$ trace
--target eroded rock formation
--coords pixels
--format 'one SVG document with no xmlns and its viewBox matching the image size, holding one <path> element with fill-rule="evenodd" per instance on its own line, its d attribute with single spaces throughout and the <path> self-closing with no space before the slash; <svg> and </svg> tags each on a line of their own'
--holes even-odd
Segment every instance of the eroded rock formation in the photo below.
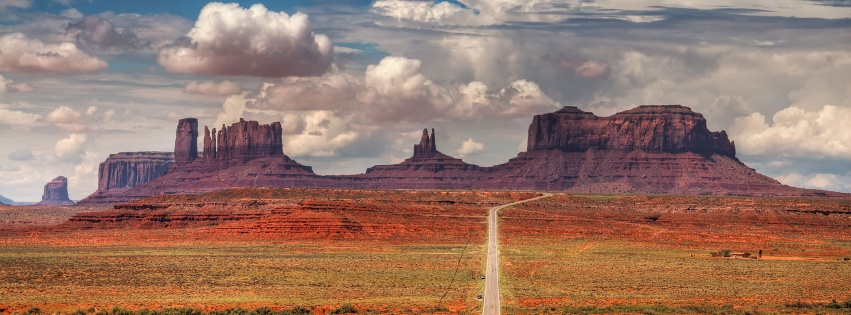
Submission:
<svg viewBox="0 0 851 315">
<path fill-rule="evenodd" d="M 69 198 L 68 191 L 68 187 L 67 178 L 63 176 L 59 176 L 47 183 L 44 187 L 44 192 L 41 201 L 36 205 L 47 206 L 59 206 L 72 205 L 75 203 Z"/>
<path fill-rule="evenodd" d="M 246 121 L 240 118 L 240 121 L 229 126 L 222 126 L 218 133 L 214 127 L 211 132 L 205 125 L 204 144 L 204 158 L 207 163 L 218 163 L 226 166 L 240 164 L 259 158 L 280 156 L 284 156 L 282 146 L 282 127 L 279 121 L 266 125 L 260 124 L 256 121 Z"/>
<path fill-rule="evenodd" d="M 706 121 L 701 114 L 693 112 L 690 108 L 678 105 L 644 105 L 637 108 L 618 113 L 609 117 L 599 117 L 574 107 L 566 107 L 556 112 L 535 116 L 529 129 L 527 151 L 548 150 L 558 149 L 567 152 L 583 152 L 589 149 L 623 151 L 641 151 L 651 153 L 676 153 L 692 152 L 700 154 L 717 154 L 735 159 L 735 146 L 728 138 L 725 131 L 711 132 L 707 129 Z"/>
<path fill-rule="evenodd" d="M 182 156 L 186 164 L 175 163 L 166 175 L 122 193 L 121 199 L 109 200 L 114 203 L 155 195 L 211 192 L 232 187 L 311 187 L 389 189 L 488 189 L 549 190 L 590 193 L 653 193 L 778 196 L 822 196 L 849 197 L 845 194 L 796 188 L 784 185 L 749 168 L 736 158 L 734 144 L 724 131 L 710 132 L 703 116 L 687 107 L 676 105 L 646 105 L 607 117 L 600 117 L 573 107 L 566 107 L 556 112 L 534 116 L 528 131 L 528 149 L 506 163 L 490 167 L 480 167 L 442 153 L 437 149 L 435 131 L 424 130 L 419 144 L 414 145 L 413 156 L 398 164 L 369 167 L 364 174 L 321 176 L 314 174 L 311 167 L 302 165 L 283 154 L 281 125 L 277 122 L 266 125 L 244 120 L 219 130 L 204 127 L 203 158 L 193 158 L 192 145 L 177 145 L 194 141 L 192 119 L 181 120 L 178 128 L 175 157 Z"/>
<path fill-rule="evenodd" d="M 388 165 L 378 165 L 368 168 L 366 173 L 355 177 L 363 179 L 358 183 L 360 187 L 376 189 L 396 189 L 400 188 L 415 189 L 467 189 L 484 174 L 485 170 L 479 166 L 467 163 L 438 151 L 434 129 L 428 135 L 428 130 L 424 128 L 420 143 L 414 145 L 414 151 L 413 156 L 398 164 Z"/>
<path fill-rule="evenodd" d="M 188 164 L 195 160 L 198 156 L 197 142 L 198 132 L 198 121 L 194 118 L 184 118 L 179 121 L 176 132 L 174 155 L 175 165 L 178 166 L 183 166 Z"/>
<path fill-rule="evenodd" d="M 118 197 L 120 202 L 123 193 L 129 189 L 146 183 L 164 175 L 174 163 L 174 154 L 170 152 L 121 152 L 116 154 L 111 154 L 105 161 L 100 164 L 98 174 L 98 190 L 77 203 L 82 204 L 111 203 L 110 199 Z"/>
</svg>

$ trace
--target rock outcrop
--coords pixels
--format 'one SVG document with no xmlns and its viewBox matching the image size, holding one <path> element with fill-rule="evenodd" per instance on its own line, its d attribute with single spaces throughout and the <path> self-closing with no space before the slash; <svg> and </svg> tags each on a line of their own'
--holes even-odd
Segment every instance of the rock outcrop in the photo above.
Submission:
<svg viewBox="0 0 851 315">
<path fill-rule="evenodd" d="M 74 205 L 74 202 L 69 199 L 67 178 L 63 176 L 60 176 L 47 183 L 44 187 L 44 192 L 41 201 L 35 205 L 46 206 L 59 206 Z"/>
<path fill-rule="evenodd" d="M 115 154 L 111 154 L 105 161 L 100 164 L 98 174 L 98 190 L 77 203 L 82 204 L 110 203 L 113 198 L 120 198 L 123 193 L 129 189 L 146 183 L 164 175 L 174 163 L 174 153 L 170 152 L 123 152 Z"/>
<path fill-rule="evenodd" d="M 188 164 L 195 160 L 198 156 L 197 140 L 198 134 L 198 121 L 194 118 L 186 118 L 180 120 L 177 127 L 176 134 L 174 152 L 175 166 L 183 166 Z"/>
<path fill-rule="evenodd" d="M 220 130 L 205 128 L 203 143 L 203 156 L 196 158 L 187 164 L 182 165 L 176 162 L 165 175 L 143 185 L 131 188 L 122 193 L 122 200 L 111 200 L 107 203 L 117 203 L 154 195 L 185 193 L 202 193 L 234 187 L 312 187 L 323 178 L 313 173 L 311 167 L 302 165 L 283 154 L 282 129 L 281 123 L 260 124 L 256 121 L 241 120 L 229 126 L 223 126 Z M 181 128 L 189 119 L 182 119 L 178 127 L 178 137 L 188 137 L 188 141 L 194 142 L 198 139 L 191 132 L 181 133 Z M 183 150 L 184 146 L 175 145 L 175 158 L 179 155 L 178 150 Z"/>
<path fill-rule="evenodd" d="M 364 174 L 319 176 L 308 166 L 304 166 L 284 155 L 282 141 L 282 128 L 278 121 L 264 126 L 255 121 L 241 121 L 218 130 L 204 127 L 203 156 L 199 157 L 190 143 L 197 141 L 197 120 L 185 119 L 179 122 L 175 150 L 175 163 L 166 174 L 143 185 L 130 188 L 108 203 L 125 202 L 134 199 L 156 195 L 204 193 L 234 187 L 305 187 L 379 189 L 482 189 L 553 190 L 588 193 L 695 194 L 773 196 L 827 196 L 848 198 L 846 194 L 796 188 L 784 185 L 747 167 L 736 158 L 735 146 L 724 131 L 709 132 L 704 117 L 687 107 L 676 105 L 645 105 L 607 117 L 600 117 L 573 107 L 566 107 L 556 112 L 534 116 L 528 131 L 528 149 L 506 163 L 490 167 L 480 167 L 442 153 L 437 149 L 435 131 L 424 130 L 419 144 L 414 145 L 413 156 L 398 164 L 369 167 Z"/>
<path fill-rule="evenodd" d="M 424 128 L 420 143 L 414 145 L 413 156 L 398 164 L 388 165 L 378 165 L 368 168 L 365 174 L 349 177 L 342 176 L 337 178 L 346 179 L 359 178 L 358 187 L 376 189 L 396 189 L 400 188 L 413 189 L 467 189 L 484 174 L 485 169 L 439 152 L 437 149 L 434 129 L 428 135 L 428 130 Z"/>
<path fill-rule="evenodd" d="M 618 113 L 609 117 L 599 117 L 574 107 L 565 107 L 557 112 L 535 116 L 529 129 L 527 151 L 552 150 L 557 149 L 566 152 L 583 152 L 590 149 L 620 151 L 641 151 L 649 153 L 669 153 L 674 154 L 688 152 L 711 155 L 716 154 L 735 159 L 735 147 L 733 142 L 729 141 L 726 132 L 711 132 L 707 129 L 706 121 L 701 114 L 693 112 L 690 108 L 678 105 L 644 105 L 637 108 Z"/>
<path fill-rule="evenodd" d="M 529 128 L 527 152 L 522 152 L 508 162 L 491 168 L 491 173 L 475 184 L 474 188 L 556 190 L 586 193 L 632 193 L 784 196 L 818 196 L 826 193 L 821 191 L 807 190 L 786 186 L 746 166 L 735 157 L 735 147 L 724 132 L 710 132 L 702 115 L 687 107 L 676 105 L 645 105 L 607 117 L 600 117 L 573 107 L 566 107 L 556 112 L 535 116 Z"/>
<path fill-rule="evenodd" d="M 255 159 L 267 157 L 283 157 L 282 130 L 281 122 L 274 122 L 264 126 L 255 121 L 246 121 L 240 118 L 240 121 L 227 127 L 223 124 L 218 133 L 214 127 L 211 132 L 209 128 L 205 126 L 203 143 L 204 159 L 207 165 L 215 164 L 224 167 L 241 164 Z"/>
</svg>

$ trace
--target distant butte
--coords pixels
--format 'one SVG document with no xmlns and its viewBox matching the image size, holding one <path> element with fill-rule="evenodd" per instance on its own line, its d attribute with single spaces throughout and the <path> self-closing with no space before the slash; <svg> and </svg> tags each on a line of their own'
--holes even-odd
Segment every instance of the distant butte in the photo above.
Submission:
<svg viewBox="0 0 851 315">
<path fill-rule="evenodd" d="M 47 183 L 44 187 L 44 193 L 40 202 L 35 205 L 41 206 L 65 206 L 76 204 L 69 198 L 67 178 L 63 176 L 59 176 Z"/>
<path fill-rule="evenodd" d="M 484 189 L 551 190 L 586 193 L 695 194 L 721 195 L 849 197 L 840 193 L 796 188 L 784 185 L 747 167 L 736 158 L 735 145 L 724 131 L 714 132 L 708 130 L 705 118 L 688 107 L 677 105 L 645 105 L 606 117 L 600 117 L 575 107 L 565 107 L 555 112 L 534 116 L 528 131 L 527 151 L 503 164 L 490 167 L 480 167 L 442 153 L 437 148 L 435 130 L 424 129 L 420 143 L 413 146 L 413 156 L 397 164 L 372 166 L 364 174 L 319 176 L 310 167 L 302 165 L 285 155 L 282 149 L 282 126 L 278 121 L 267 125 L 243 120 L 217 130 L 204 127 L 202 155 L 197 150 L 198 124 L 195 118 L 185 118 L 178 123 L 173 162 L 164 174 L 159 174 L 163 161 L 150 155 L 122 168 L 111 169 L 101 166 L 99 189 L 82 203 L 117 203 L 154 195 L 203 193 L 234 187 L 300 187 L 376 189 Z M 118 177 L 135 179 L 131 185 Z M 132 172 L 144 172 L 141 177 Z"/>
</svg>

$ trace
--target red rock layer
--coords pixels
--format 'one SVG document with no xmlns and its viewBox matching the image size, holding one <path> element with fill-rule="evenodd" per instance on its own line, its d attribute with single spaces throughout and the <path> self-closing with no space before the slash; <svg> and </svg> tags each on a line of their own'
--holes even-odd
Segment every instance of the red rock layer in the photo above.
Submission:
<svg viewBox="0 0 851 315">
<path fill-rule="evenodd" d="M 41 202 L 40 202 L 35 205 L 50 206 L 59 206 L 72 205 L 75 203 L 69 199 L 68 190 L 67 178 L 63 176 L 59 176 L 46 184 L 44 187 L 44 191 Z"/>
<path fill-rule="evenodd" d="M 637 108 L 618 113 L 609 117 L 599 117 L 589 112 L 585 112 L 575 107 L 566 107 L 556 112 L 535 116 L 529 129 L 527 151 L 546 150 L 561 150 L 567 152 L 580 152 L 591 149 L 625 151 L 641 151 L 651 153 L 677 153 L 692 152 L 700 154 L 715 154 L 735 158 L 735 145 L 728 140 L 726 132 L 710 132 L 702 115 L 692 111 L 687 107 L 676 105 L 644 105 Z"/>
<path fill-rule="evenodd" d="M 282 128 L 280 122 L 274 122 L 264 126 L 255 121 L 246 121 L 242 119 L 228 127 L 224 126 L 217 133 L 214 127 L 211 132 L 205 125 L 204 144 L 204 159 L 207 164 L 215 164 L 222 167 L 245 163 L 254 159 L 277 156 L 284 156 L 282 146 Z"/>
<path fill-rule="evenodd" d="M 113 196 L 120 196 L 127 190 L 133 187 L 139 186 L 164 175 L 168 170 L 170 166 L 174 164 L 174 154 L 170 152 L 120 152 L 122 153 L 112 154 L 99 166 L 98 179 L 98 190 L 79 202 L 79 204 L 94 204 L 101 203 L 105 199 L 109 199 Z"/>
<path fill-rule="evenodd" d="M 188 164 L 195 160 L 198 156 L 197 144 L 198 130 L 198 121 L 194 118 L 184 118 L 179 121 L 176 132 L 174 156 L 176 166 L 183 166 Z"/>
</svg>

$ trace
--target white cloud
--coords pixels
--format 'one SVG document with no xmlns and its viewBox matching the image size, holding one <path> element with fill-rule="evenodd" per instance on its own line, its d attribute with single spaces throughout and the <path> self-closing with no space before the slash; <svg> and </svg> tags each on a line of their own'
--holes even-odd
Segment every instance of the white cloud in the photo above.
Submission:
<svg viewBox="0 0 851 315">
<path fill-rule="evenodd" d="M 100 126 L 92 123 L 92 117 L 97 110 L 97 107 L 91 106 L 87 109 L 86 114 L 83 114 L 67 106 L 61 106 L 48 113 L 45 117 L 45 121 L 49 122 L 62 129 L 75 132 L 79 132 L 87 130 L 97 130 Z"/>
<path fill-rule="evenodd" d="M 107 63 L 80 50 L 75 44 L 68 42 L 57 44 L 45 43 L 37 39 L 31 39 L 21 33 L 13 33 L 0 36 L 0 71 L 17 72 L 96 72 L 107 68 Z"/>
<path fill-rule="evenodd" d="M 851 108 L 838 107 L 830 105 L 826 105 L 819 110 L 815 111 L 807 111 L 794 106 L 779 111 L 772 118 L 773 124 L 769 124 L 761 113 L 755 113 L 735 120 L 730 130 L 731 138 L 735 140 L 738 151 L 752 155 L 816 156 L 851 159 L 851 129 L 847 128 L 847 124 L 851 119 Z"/>
<path fill-rule="evenodd" d="M 460 157 L 477 154 L 483 151 L 485 147 L 483 143 L 476 142 L 471 138 L 469 138 L 461 144 L 460 148 L 455 151 Z"/>
<path fill-rule="evenodd" d="M 54 150 L 57 157 L 62 161 L 74 163 L 79 163 L 83 160 L 88 139 L 87 134 L 73 133 L 67 138 L 57 141 L 54 146 Z"/>
<path fill-rule="evenodd" d="M 603 77 L 609 73 L 609 67 L 605 63 L 594 61 L 587 61 L 575 68 L 575 73 L 579 76 L 587 78 L 592 78 Z"/>
<path fill-rule="evenodd" d="M 355 142 L 359 137 L 358 133 L 350 130 L 351 116 L 341 116 L 329 111 L 316 111 L 309 114 L 304 117 L 305 125 L 304 130 L 299 134 L 285 137 L 284 142 L 284 153 L 293 157 L 307 156 L 316 157 L 328 157 L 340 155 L 338 150 Z"/>
<path fill-rule="evenodd" d="M 268 77 L 301 76 L 314 76 L 326 72 L 331 64 L 333 45 L 327 36 L 313 33 L 306 14 L 296 13 L 291 16 L 284 12 L 272 12 L 261 4 L 256 4 L 247 9 L 242 8 L 237 4 L 226 4 L 214 2 L 206 5 L 201 11 L 194 28 L 182 39 L 160 50 L 158 61 L 168 72 L 176 72 L 227 75 L 246 75 Z"/>
<path fill-rule="evenodd" d="M 422 61 L 396 56 L 382 58 L 376 65 L 368 65 L 363 78 L 334 71 L 319 77 L 303 78 L 286 78 L 277 83 L 266 83 L 257 94 L 257 99 L 247 99 L 248 108 L 307 111 L 318 110 L 334 110 L 353 113 L 358 121 L 371 123 L 407 121 L 412 122 L 423 122 L 438 118 L 464 119 L 474 117 L 518 117 L 557 109 L 559 104 L 544 94 L 536 83 L 525 80 L 518 80 L 501 89 L 490 91 L 484 83 L 475 81 L 455 87 L 434 82 L 421 73 Z"/>
<path fill-rule="evenodd" d="M 67 17 L 73 19 L 82 19 L 84 16 L 81 12 L 74 8 L 69 8 L 60 13 L 61 16 Z"/>
<path fill-rule="evenodd" d="M 823 173 L 804 174 L 793 172 L 792 173 L 781 175 L 774 178 L 784 184 L 796 187 L 802 187 L 806 188 L 839 191 L 847 191 L 851 186 L 851 177 L 842 175 Z"/>
<path fill-rule="evenodd" d="M 211 81 L 192 81 L 186 84 L 183 90 L 186 93 L 191 94 L 214 95 L 230 95 L 239 93 L 241 89 L 240 85 L 234 82 L 227 80 L 219 82 Z"/>
<path fill-rule="evenodd" d="M 457 5 L 445 1 L 437 3 L 433 3 L 421 1 L 413 1 L 381 0 L 374 2 L 370 10 L 371 12 L 394 18 L 398 20 L 410 20 L 420 22 L 439 22 L 449 20 L 453 20 L 457 22 L 461 22 L 466 19 L 474 18 L 474 14 L 471 10 L 465 9 Z"/>
<path fill-rule="evenodd" d="M 22 9 L 29 8 L 32 4 L 32 0 L 0 0 L 0 11 L 4 11 L 13 8 Z"/>
<path fill-rule="evenodd" d="M 30 126 L 43 117 L 41 115 L 19 111 L 14 110 L 6 108 L 3 108 L 3 104 L 0 104 L 0 125 L 19 126 Z"/>
</svg>

